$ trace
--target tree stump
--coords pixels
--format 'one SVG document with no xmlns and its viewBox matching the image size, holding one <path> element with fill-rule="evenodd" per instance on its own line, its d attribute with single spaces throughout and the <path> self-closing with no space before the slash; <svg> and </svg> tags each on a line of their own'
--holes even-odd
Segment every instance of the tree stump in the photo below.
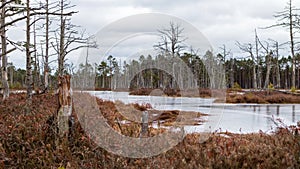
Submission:
<svg viewBox="0 0 300 169">
<path fill-rule="evenodd" d="M 67 75 L 63 76 L 59 76 L 58 79 L 58 94 L 59 106 L 57 114 L 58 135 L 58 144 L 63 142 L 67 142 L 68 138 L 69 126 L 69 117 L 71 116 L 72 110 L 71 90 L 70 85 L 70 75 Z"/>
<path fill-rule="evenodd" d="M 142 116 L 142 125 L 141 123 L 142 127 L 141 132 L 140 134 L 140 137 L 147 137 L 148 135 L 148 118 L 149 116 L 147 111 L 143 111 Z"/>
</svg>

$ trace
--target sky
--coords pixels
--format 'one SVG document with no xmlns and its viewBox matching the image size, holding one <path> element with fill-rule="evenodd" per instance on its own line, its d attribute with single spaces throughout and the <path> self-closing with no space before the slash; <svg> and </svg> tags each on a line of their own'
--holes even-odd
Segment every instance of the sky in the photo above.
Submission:
<svg viewBox="0 0 300 169">
<path fill-rule="evenodd" d="M 289 35 L 287 29 L 283 28 L 260 29 L 264 27 L 276 24 L 276 20 L 273 15 L 277 12 L 284 10 L 287 0 L 210 0 L 133 0 L 124 1 L 116 0 L 72 0 L 72 4 L 77 6 L 73 9 L 79 12 L 72 17 L 73 23 L 81 26 L 90 35 L 94 35 L 100 32 L 114 23 L 125 17 L 139 14 L 152 13 L 167 15 L 177 18 L 195 28 L 210 42 L 215 52 L 221 51 L 220 47 L 226 44 L 226 48 L 231 51 L 233 57 L 244 54 L 235 45 L 238 40 L 241 43 L 254 43 L 254 30 L 256 29 L 261 40 L 267 40 L 270 38 L 276 40 L 280 43 L 288 41 Z M 16 56 L 10 56 L 9 60 L 14 62 L 14 65 L 25 68 L 25 53 L 21 53 Z M 83 51 L 78 51 L 68 56 L 68 61 L 76 62 L 77 58 L 81 55 Z M 21 39 L 25 37 L 25 33 L 10 33 L 9 36 L 16 39 Z M 137 47 L 140 43 L 135 43 L 130 45 L 130 41 L 120 44 L 127 45 L 128 51 L 132 46 Z M 283 50 L 288 53 L 288 46 Z M 149 23 L 155 22 L 155 20 L 150 20 Z M 293 4 L 296 6 L 300 6 L 300 4 Z M 21 30 L 24 28 L 13 28 Z"/>
</svg>

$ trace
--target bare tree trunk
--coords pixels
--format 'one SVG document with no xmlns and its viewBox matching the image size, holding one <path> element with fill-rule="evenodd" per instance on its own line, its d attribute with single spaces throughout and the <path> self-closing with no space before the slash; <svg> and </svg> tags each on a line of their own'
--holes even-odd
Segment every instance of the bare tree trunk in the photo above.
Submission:
<svg viewBox="0 0 300 169">
<path fill-rule="evenodd" d="M 142 116 L 142 121 L 141 125 L 142 131 L 141 129 L 140 136 L 141 138 L 146 137 L 148 137 L 148 116 L 149 116 L 147 111 L 143 111 Z"/>
<path fill-rule="evenodd" d="M 293 25 L 293 21 L 292 6 L 292 0 L 290 0 L 289 3 L 289 28 L 290 38 L 291 44 L 290 49 L 291 47 L 292 61 L 292 82 L 291 87 L 296 87 L 295 84 L 295 58 L 294 43 Z"/>
<path fill-rule="evenodd" d="M 253 70 L 253 73 L 255 73 L 255 76 L 254 74 L 256 81 L 254 83 L 257 85 L 253 88 L 256 88 L 254 89 L 261 88 L 261 75 L 260 60 L 259 54 L 258 43 L 258 38 L 256 28 L 255 31 L 255 41 L 256 51 L 256 55 L 257 69 L 258 69 L 257 72 L 257 76 L 256 73 L 255 72 L 257 71 Z M 255 64 L 253 69 L 256 69 L 256 68 Z M 258 78 L 255 77 L 258 76 Z"/>
<path fill-rule="evenodd" d="M 59 137 L 57 138 L 56 143 L 57 145 L 62 144 L 66 144 L 68 140 L 69 124 L 69 119 L 71 115 L 72 111 L 71 89 L 70 86 L 70 75 L 67 75 L 63 76 L 59 76 L 58 79 L 58 91 L 59 91 L 58 95 L 59 103 L 59 107 L 57 117 L 57 121 Z"/>
<path fill-rule="evenodd" d="M 296 67 L 295 48 L 295 37 L 294 32 L 295 34 L 298 30 L 295 29 L 299 26 L 299 18 L 298 9 L 293 6 L 292 4 L 292 0 L 289 0 L 288 4 L 285 7 L 283 11 L 277 13 L 274 17 L 277 18 L 279 23 L 268 27 L 267 28 L 277 27 L 278 26 L 282 27 L 286 27 L 289 29 L 290 43 L 290 47 L 292 60 L 291 63 L 292 69 L 291 80 L 291 84 L 287 84 L 288 82 L 286 81 L 286 87 L 296 87 Z"/>
<path fill-rule="evenodd" d="M 270 53 L 266 55 L 266 63 L 267 69 L 265 81 L 264 88 L 267 89 L 269 84 L 270 78 L 271 64 L 271 55 L 273 54 Z"/>
<path fill-rule="evenodd" d="M 289 88 L 289 81 L 288 83 L 289 79 L 289 69 L 286 68 L 285 71 L 285 87 L 286 89 Z"/>
<path fill-rule="evenodd" d="M 33 73 L 34 71 L 33 80 L 34 78 L 33 83 L 33 90 L 37 93 L 39 93 L 39 87 L 40 83 L 39 78 L 40 80 L 39 75 L 40 75 L 39 72 L 38 60 L 37 51 L 36 33 L 36 25 L 34 22 L 33 27 L 33 32 L 34 36 L 33 34 L 34 40 L 34 69 Z M 35 16 L 34 19 L 35 21 Z"/>
<path fill-rule="evenodd" d="M 32 96 L 32 66 L 31 64 L 32 62 L 30 48 L 30 3 L 29 5 L 30 1 L 31 0 L 27 0 L 27 11 L 26 28 L 26 81 L 27 93 L 27 97 L 31 102 Z"/>
<path fill-rule="evenodd" d="M 233 58 L 231 58 L 230 65 L 230 85 L 232 89 L 234 85 L 234 72 L 233 68 L 234 62 Z"/>
<path fill-rule="evenodd" d="M 86 90 L 89 85 L 88 82 L 88 80 L 87 78 L 89 77 L 88 64 L 88 54 L 89 56 L 88 51 L 88 47 L 87 49 L 87 53 L 85 62 L 84 71 L 84 83 L 83 81 L 84 84 L 83 85 Z"/>
<path fill-rule="evenodd" d="M 255 61 L 253 59 L 253 64 L 252 68 L 253 74 L 253 88 L 256 89 L 257 89 L 257 82 L 256 69 Z"/>
<path fill-rule="evenodd" d="M 10 83 L 12 86 L 14 82 L 13 77 L 13 71 L 14 73 L 13 65 L 11 63 L 10 72 Z"/>
<path fill-rule="evenodd" d="M 44 64 L 44 92 L 48 93 L 49 83 L 49 61 L 48 63 L 49 57 L 49 4 L 48 0 L 46 0 L 46 33 L 45 37 L 46 43 L 45 55 Z"/>
<path fill-rule="evenodd" d="M 61 18 L 60 33 L 60 46 L 59 50 L 58 67 L 58 73 L 60 76 L 64 74 L 64 60 L 65 52 L 64 47 L 65 31 L 65 20 L 63 16 L 64 8 L 64 4 L 63 0 L 61 0 L 61 16 L 60 20 Z"/>
<path fill-rule="evenodd" d="M 278 62 L 279 56 L 279 47 L 278 42 L 275 43 L 276 51 L 276 81 L 277 85 L 276 83 L 276 88 L 281 88 L 281 80 L 280 75 L 279 60 Z"/>
<path fill-rule="evenodd" d="M 243 51 L 249 53 L 250 56 L 252 60 L 252 66 L 253 78 L 252 82 L 253 84 L 253 88 L 256 89 L 261 87 L 261 77 L 259 65 L 260 61 L 259 57 L 258 44 L 259 41 L 258 38 L 256 31 L 255 29 L 255 41 L 256 55 L 256 59 L 253 53 L 253 45 L 251 43 L 245 44 L 241 44 L 238 42 L 237 41 L 237 46 Z M 244 83 L 245 85 L 244 81 L 242 82 L 241 79 L 242 77 L 238 77 L 240 78 L 240 82 L 241 87 L 244 87 Z M 258 68 L 256 72 L 256 67 Z"/>
<path fill-rule="evenodd" d="M 229 83 L 230 87 L 233 87 L 234 82 L 233 75 L 233 64 L 232 60 L 233 61 L 231 57 L 230 61 L 230 65 L 229 76 Z M 221 46 L 221 50 L 223 50 L 223 58 L 221 58 L 221 65 L 222 63 L 225 67 L 226 60 L 226 58 L 231 52 L 226 50 L 226 46 L 224 44 L 222 48 Z"/>
<path fill-rule="evenodd" d="M 263 45 L 263 44 L 259 39 L 256 33 L 256 40 L 265 51 L 266 56 L 265 59 L 266 68 L 267 68 L 265 80 L 264 85 L 264 89 L 267 89 L 270 82 L 270 75 L 272 63 L 271 62 L 271 58 L 273 54 L 271 51 L 269 53 L 269 43 L 266 43 L 266 45 Z"/>
<path fill-rule="evenodd" d="M 1 30 L 1 49 L 2 65 L 1 74 L 2 72 L 2 77 L 3 93 L 3 100 L 5 100 L 8 96 L 9 98 L 9 86 L 8 82 L 7 67 L 7 50 L 6 33 L 6 29 L 4 26 Z M 5 21 L 6 13 L 5 11 L 6 9 L 4 6 L 1 11 L 1 23 L 0 25 L 5 25 Z M 5 4 L 6 2 L 6 0 L 2 0 L 2 4 Z"/>
</svg>

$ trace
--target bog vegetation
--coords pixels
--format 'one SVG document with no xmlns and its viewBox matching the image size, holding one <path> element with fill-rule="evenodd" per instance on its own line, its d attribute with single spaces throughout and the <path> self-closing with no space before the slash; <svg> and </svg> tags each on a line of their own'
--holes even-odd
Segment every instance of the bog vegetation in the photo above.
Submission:
<svg viewBox="0 0 300 169">
<path fill-rule="evenodd" d="M 260 133 L 248 134 L 216 133 L 210 134 L 207 140 L 201 140 L 201 134 L 188 134 L 183 141 L 168 151 L 154 157 L 142 159 L 135 159 L 127 158 L 115 155 L 98 146 L 84 131 L 81 126 L 76 117 L 76 110 L 72 113 L 75 118 L 75 123 L 70 129 L 69 144 L 62 146 L 56 146 L 55 142 L 56 132 L 55 118 L 54 113 L 58 105 L 54 95 L 45 94 L 36 96 L 34 94 L 32 105 L 28 107 L 24 99 L 27 95 L 13 95 L 8 99 L 4 101 L 0 101 L 0 116 L 1 120 L 0 127 L 0 168 L 57 168 L 61 167 L 68 168 L 160 168 L 257 168 L 297 168 L 300 164 L 299 156 L 300 152 L 300 136 L 295 133 L 295 128 L 282 128 L 271 134 Z M 97 99 L 98 105 L 110 125 L 117 131 L 125 135 L 133 137 L 138 137 L 141 126 L 137 124 L 125 125 L 127 124 L 118 124 L 116 119 L 123 118 L 116 109 L 114 103 Z M 151 136 L 164 132 L 164 129 L 160 129 L 148 128 Z M 143 110 L 148 106 L 134 105 Z M 33 110 L 26 113 L 26 109 Z"/>
</svg>

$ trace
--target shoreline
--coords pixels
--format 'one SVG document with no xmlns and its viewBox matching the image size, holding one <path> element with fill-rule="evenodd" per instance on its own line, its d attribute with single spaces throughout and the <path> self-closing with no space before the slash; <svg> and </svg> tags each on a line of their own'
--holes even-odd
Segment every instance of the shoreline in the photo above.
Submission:
<svg viewBox="0 0 300 169">
<path fill-rule="evenodd" d="M 216 95 L 216 101 L 214 102 L 235 103 L 245 103 L 268 104 L 300 104 L 300 94 L 284 92 L 279 90 L 261 90 L 257 91 L 249 90 L 237 90 L 227 89 L 226 92 L 221 90 L 220 90 L 199 89 L 199 94 L 191 94 L 191 91 L 182 91 L 185 92 L 184 97 L 197 98 L 212 98 L 212 95 Z M 133 95 L 143 95 L 141 96 L 153 95 L 152 91 L 158 89 L 137 89 L 139 90 L 132 91 L 128 94 Z M 161 95 L 159 96 L 180 97 L 178 94 L 174 95 L 170 95 L 162 93 L 158 93 Z M 223 100 L 218 100 L 218 96 L 225 97 L 221 99 Z M 222 99 L 226 97 L 226 101 Z M 154 96 L 156 96 L 155 94 L 154 92 Z M 176 91 L 179 92 L 181 91 Z"/>
</svg>

